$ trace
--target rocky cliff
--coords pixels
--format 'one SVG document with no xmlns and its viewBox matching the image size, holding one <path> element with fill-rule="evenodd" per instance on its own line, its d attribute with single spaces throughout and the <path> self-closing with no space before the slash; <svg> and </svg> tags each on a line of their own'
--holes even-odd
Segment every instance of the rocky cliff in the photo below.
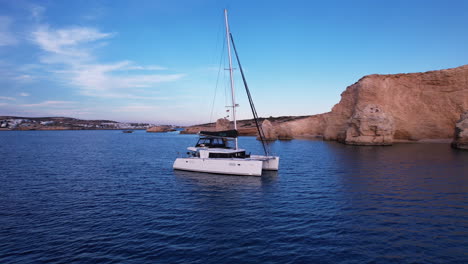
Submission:
<svg viewBox="0 0 468 264">
<path fill-rule="evenodd" d="M 324 138 L 328 140 L 345 140 L 349 120 L 358 109 L 362 109 L 369 104 L 373 104 L 385 109 L 386 113 L 394 119 L 394 140 L 412 140 L 452 138 L 455 124 L 463 111 L 468 109 L 468 65 L 456 68 L 418 73 L 383 75 L 371 75 L 363 77 L 356 83 L 350 86 L 342 93 L 340 102 L 334 106 L 331 112 L 327 114 L 325 123 Z"/>
<path fill-rule="evenodd" d="M 396 141 L 415 141 L 431 139 L 448 139 L 453 137 L 455 125 L 461 114 L 468 109 L 468 65 L 456 68 L 418 73 L 380 75 L 376 74 L 363 77 L 357 82 L 349 87 L 342 93 L 340 102 L 333 107 L 331 112 L 310 116 L 269 118 L 264 127 L 271 140 L 276 139 L 298 137 L 322 137 L 326 140 L 337 140 L 348 144 L 369 145 L 389 145 Z M 257 135 L 252 120 L 242 120 L 238 125 L 241 135 Z M 186 129 L 190 131 L 200 130 L 203 126 L 196 126 Z M 206 125 L 215 128 L 213 124 Z"/>
<path fill-rule="evenodd" d="M 279 130 L 280 137 L 289 137 L 287 134 L 295 135 L 293 134 L 307 134 L 316 130 L 324 130 L 322 129 L 317 129 L 319 122 L 317 116 L 288 116 L 264 118 L 259 118 L 259 124 L 262 124 L 266 120 L 270 121 L 274 130 Z M 180 134 L 195 134 L 201 131 L 212 131 L 232 129 L 232 125 L 230 121 L 228 126 L 225 119 L 218 119 L 216 123 L 210 123 L 186 127 Z M 241 120 L 237 121 L 237 128 L 239 135 L 248 136 L 257 136 L 257 128 L 253 119 L 249 119 L 247 120 Z M 282 129 L 283 124 L 285 124 L 284 129 Z"/>
<path fill-rule="evenodd" d="M 468 111 L 465 111 L 460 117 L 459 121 L 456 123 L 455 128 L 454 141 L 453 139 L 452 146 L 455 148 L 464 149 L 468 150 Z"/>
<path fill-rule="evenodd" d="M 344 143 L 352 145 L 390 145 L 393 143 L 394 129 L 394 123 L 393 118 L 389 115 L 379 106 L 372 104 L 368 104 L 362 109 L 356 109 L 354 115 L 349 119 L 344 141 Z"/>
</svg>

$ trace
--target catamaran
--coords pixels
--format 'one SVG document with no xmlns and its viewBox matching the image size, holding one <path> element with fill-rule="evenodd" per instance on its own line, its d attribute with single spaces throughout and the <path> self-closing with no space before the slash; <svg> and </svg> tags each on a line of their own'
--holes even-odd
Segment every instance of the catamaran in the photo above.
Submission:
<svg viewBox="0 0 468 264">
<path fill-rule="evenodd" d="M 198 141 L 194 147 L 188 147 L 188 157 L 176 159 L 173 165 L 173 169 L 191 171 L 221 174 L 240 175 L 261 176 L 263 170 L 278 170 L 279 164 L 279 156 L 271 156 L 265 142 L 265 137 L 262 129 L 259 123 L 258 118 L 239 58 L 232 35 L 229 28 L 227 9 L 224 12 L 227 47 L 229 63 L 230 82 L 232 105 L 232 118 L 234 129 L 222 131 L 200 131 Z M 247 95 L 260 139 L 264 150 L 264 155 L 252 155 L 247 153 L 246 150 L 238 147 L 238 136 L 236 114 L 237 105 L 235 99 L 235 95 L 231 49 L 231 43 L 234 50 Z"/>
</svg>

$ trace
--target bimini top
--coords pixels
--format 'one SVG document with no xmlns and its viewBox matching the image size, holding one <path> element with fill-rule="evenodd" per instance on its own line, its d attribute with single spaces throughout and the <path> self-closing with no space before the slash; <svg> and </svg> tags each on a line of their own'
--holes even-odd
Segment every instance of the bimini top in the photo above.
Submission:
<svg viewBox="0 0 468 264">
<path fill-rule="evenodd" d="M 223 131 L 201 131 L 198 133 L 202 136 L 214 137 L 231 138 L 237 138 L 238 136 L 238 131 L 236 130 L 227 130 Z"/>
</svg>

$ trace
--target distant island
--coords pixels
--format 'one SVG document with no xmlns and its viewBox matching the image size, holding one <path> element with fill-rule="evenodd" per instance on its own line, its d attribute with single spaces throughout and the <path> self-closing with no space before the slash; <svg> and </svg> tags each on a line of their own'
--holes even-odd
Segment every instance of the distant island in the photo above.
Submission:
<svg viewBox="0 0 468 264">
<path fill-rule="evenodd" d="M 0 130 L 106 130 L 113 129 L 117 130 L 132 129 L 147 129 L 156 126 L 155 124 L 143 123 L 125 123 L 108 120 L 85 120 L 67 117 L 29 117 L 7 116 L 0 116 Z"/>
</svg>

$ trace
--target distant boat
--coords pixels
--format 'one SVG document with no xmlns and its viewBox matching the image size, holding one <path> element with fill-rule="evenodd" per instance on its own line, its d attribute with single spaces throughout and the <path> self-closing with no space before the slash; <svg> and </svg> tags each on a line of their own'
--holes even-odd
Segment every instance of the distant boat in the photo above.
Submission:
<svg viewBox="0 0 468 264">
<path fill-rule="evenodd" d="M 242 175 L 261 176 L 263 170 L 270 170 L 277 171 L 279 166 L 279 156 L 270 156 L 264 141 L 264 134 L 259 124 L 258 118 L 246 81 L 232 36 L 229 29 L 227 10 L 224 10 L 226 29 L 226 37 L 229 62 L 230 81 L 232 105 L 232 114 L 234 129 L 232 130 L 212 132 L 202 131 L 199 134 L 199 139 L 195 147 L 188 147 L 188 157 L 184 158 L 177 158 L 173 165 L 174 169 L 181 170 L 212 173 L 238 175 Z M 236 109 L 235 94 L 233 78 L 233 70 L 231 54 L 231 43 L 234 50 L 240 71 L 256 125 L 263 147 L 265 155 L 253 155 L 247 154 L 245 149 L 238 148 L 238 136 L 236 116 Z"/>
<path fill-rule="evenodd" d="M 135 131 L 131 130 L 124 130 L 121 132 L 126 133 L 132 133 Z"/>
</svg>

